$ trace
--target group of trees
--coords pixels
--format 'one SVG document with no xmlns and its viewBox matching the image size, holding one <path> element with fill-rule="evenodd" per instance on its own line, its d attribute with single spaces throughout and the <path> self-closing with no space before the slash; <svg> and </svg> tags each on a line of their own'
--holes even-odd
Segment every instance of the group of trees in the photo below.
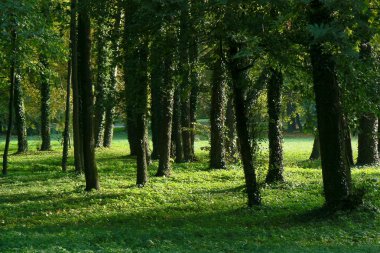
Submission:
<svg viewBox="0 0 380 253">
<path fill-rule="evenodd" d="M 110 147 L 117 110 L 126 123 L 131 155 L 136 156 L 137 166 L 137 185 L 143 187 L 148 181 L 148 167 L 152 160 L 160 160 L 156 176 L 171 176 L 172 157 L 176 163 L 189 163 L 196 160 L 194 149 L 197 125 L 197 108 L 204 102 L 199 99 L 204 93 L 210 94 L 210 169 L 224 169 L 239 152 L 244 173 L 249 206 L 260 204 L 261 198 L 256 176 L 256 160 L 261 119 L 257 115 L 261 105 L 265 104 L 269 145 L 269 164 L 266 183 L 283 182 L 282 123 L 286 117 L 290 128 L 314 132 L 315 140 L 311 160 L 321 158 L 326 205 L 333 209 L 345 208 L 353 204 L 353 189 L 351 179 L 352 154 L 351 133 L 357 130 L 359 139 L 359 151 L 358 164 L 371 164 L 379 161 L 378 122 L 379 64 L 378 1 L 297 0 L 287 1 L 211 1 L 77 0 L 66 2 L 39 0 L 29 0 L 20 5 L 11 0 L 2 0 L 0 6 L 1 12 L 0 63 L 5 67 L 0 73 L 8 76 L 9 97 L 7 135 L 3 163 L 3 174 L 7 173 L 7 160 L 13 120 L 18 138 L 18 152 L 28 151 L 27 143 L 23 88 L 23 80 L 39 83 L 41 103 L 40 132 L 42 140 L 41 151 L 50 149 L 51 87 L 56 76 L 67 76 L 66 98 L 65 103 L 62 168 L 66 172 L 71 118 L 74 144 L 75 167 L 77 172 L 85 172 L 86 190 L 100 189 L 95 156 L 95 147 Z M 151 151 L 149 135 L 153 143 Z"/>
</svg>

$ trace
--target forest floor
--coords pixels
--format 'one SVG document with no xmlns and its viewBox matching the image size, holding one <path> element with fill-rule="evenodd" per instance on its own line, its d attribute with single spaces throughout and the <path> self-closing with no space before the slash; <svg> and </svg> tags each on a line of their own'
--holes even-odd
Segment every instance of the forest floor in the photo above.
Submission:
<svg viewBox="0 0 380 253">
<path fill-rule="evenodd" d="M 44 153 L 36 151 L 39 141 L 35 139 L 30 144 L 31 153 L 21 155 L 11 155 L 9 176 L 0 178 L 0 252 L 282 252 L 380 252 L 380 167 L 353 168 L 353 178 L 356 186 L 366 189 L 365 204 L 358 210 L 326 216 L 321 208 L 323 204 L 320 163 L 307 161 L 312 145 L 312 137 L 286 137 L 284 145 L 286 183 L 270 186 L 262 185 L 263 206 L 252 209 L 246 209 L 246 197 L 243 190 L 244 178 L 240 165 L 230 165 L 228 170 L 209 171 L 206 151 L 201 151 L 200 147 L 207 146 L 207 142 L 197 142 L 197 156 L 200 162 L 175 165 L 172 178 L 154 178 L 157 162 L 151 166 L 149 183 L 143 188 L 135 187 L 135 161 L 128 154 L 125 136 L 116 137 L 113 149 L 101 149 L 97 151 L 97 161 L 100 172 L 101 191 L 84 193 L 84 176 L 60 172 L 61 150 L 58 140 L 54 141 L 53 151 Z M 258 174 L 260 182 L 264 180 L 266 167 L 264 148 L 260 156 L 262 161 Z"/>
</svg>

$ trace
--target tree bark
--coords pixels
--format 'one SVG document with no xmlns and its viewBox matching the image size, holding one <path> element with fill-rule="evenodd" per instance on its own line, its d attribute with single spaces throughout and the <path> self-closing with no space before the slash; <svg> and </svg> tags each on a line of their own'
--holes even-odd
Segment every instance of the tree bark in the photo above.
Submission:
<svg viewBox="0 0 380 253">
<path fill-rule="evenodd" d="M 103 146 L 104 138 L 104 134 L 106 111 L 105 107 L 106 101 L 106 85 L 108 72 L 106 67 L 107 61 L 107 53 L 106 48 L 105 35 L 106 29 L 102 21 L 99 21 L 97 35 L 96 37 L 97 41 L 97 74 L 95 90 L 95 145 L 97 148 Z"/>
<path fill-rule="evenodd" d="M 11 63 L 10 74 L 9 100 L 8 107 L 8 122 L 6 136 L 5 146 L 3 156 L 3 162 L 2 173 L 4 176 L 8 174 L 8 161 L 9 147 L 11 138 L 12 128 L 13 118 L 14 96 L 14 90 L 16 79 L 16 61 L 14 58 L 17 52 L 17 47 L 16 42 L 17 38 L 17 34 L 15 30 L 14 30 L 12 31 L 11 32 L 11 39 L 12 47 L 13 59 Z"/>
<path fill-rule="evenodd" d="M 69 147 L 70 135 L 70 98 L 72 72 L 72 67 L 71 60 L 69 60 L 68 63 L 68 73 L 67 80 L 66 95 L 66 99 L 65 120 L 65 125 L 63 135 L 63 149 L 61 167 L 62 167 L 62 171 L 65 172 L 67 171 L 67 164 Z"/>
<path fill-rule="evenodd" d="M 226 132 L 227 130 L 226 137 L 226 148 L 229 159 L 236 160 L 235 156 L 236 154 L 237 149 L 236 140 L 236 121 L 235 116 L 234 105 L 233 96 L 230 95 L 227 103 L 226 114 Z"/>
<path fill-rule="evenodd" d="M 78 52 L 77 19 L 77 0 L 71 0 L 71 20 L 70 27 L 71 47 L 71 51 L 72 73 L 71 79 L 73 94 L 73 126 L 74 148 L 74 156 L 75 170 L 78 174 L 84 172 L 83 147 L 82 139 L 83 133 L 83 128 L 81 120 L 81 94 L 78 81 Z"/>
<path fill-rule="evenodd" d="M 210 114 L 211 136 L 210 163 L 210 168 L 215 169 L 226 169 L 225 156 L 225 138 L 224 134 L 225 118 L 224 109 L 225 111 L 225 86 L 223 66 L 222 59 L 218 56 L 214 64 L 213 69 L 212 80 L 211 109 Z"/>
<path fill-rule="evenodd" d="M 239 52 L 239 46 L 232 41 L 229 46 L 229 55 L 230 53 L 229 62 L 229 66 L 231 74 L 232 83 L 234 98 L 234 105 L 235 107 L 237 132 L 240 146 L 240 153 L 243 165 L 246 187 L 248 198 L 248 206 L 251 207 L 255 205 L 260 205 L 261 201 L 260 193 L 256 178 L 255 168 L 253 162 L 253 150 L 250 141 L 248 126 L 248 122 L 246 106 L 244 94 L 248 81 L 247 72 L 242 70 L 242 61 L 233 57 Z"/>
<path fill-rule="evenodd" d="M 172 122 L 173 116 L 173 108 L 174 84 L 172 78 L 172 56 L 167 55 L 164 60 L 163 84 L 161 90 L 162 93 L 161 98 L 161 109 L 160 132 L 158 143 L 159 143 L 159 166 L 157 171 L 156 176 L 164 176 L 169 177 L 171 173 L 171 165 L 170 161 L 171 151 Z"/>
<path fill-rule="evenodd" d="M 178 163 L 182 163 L 183 161 L 183 148 L 182 144 L 181 127 L 181 112 L 180 108 L 181 102 L 180 94 L 178 86 L 175 90 L 174 99 L 173 120 L 172 125 L 173 123 L 172 129 L 173 133 L 172 134 L 172 142 L 174 143 L 175 151 L 174 153 L 175 157 L 175 162 Z"/>
<path fill-rule="evenodd" d="M 374 164 L 379 162 L 378 143 L 378 121 L 377 116 L 371 113 L 368 113 L 361 116 L 359 120 L 358 148 L 358 156 L 357 165 L 367 165 Z"/>
<path fill-rule="evenodd" d="M 14 96 L 15 118 L 15 124 L 18 140 L 18 149 L 17 153 L 23 153 L 28 151 L 27 131 L 26 126 L 25 110 L 23 97 L 23 93 L 21 85 L 21 76 L 17 75 L 15 81 L 14 92 Z"/>
<path fill-rule="evenodd" d="M 41 63 L 44 69 L 42 70 L 41 75 L 41 88 L 40 86 L 41 92 L 41 133 L 42 143 L 40 149 L 40 151 L 47 151 L 51 150 L 50 126 L 50 86 L 48 77 L 46 73 L 46 72 L 48 68 L 48 63 L 45 55 L 41 55 L 40 58 Z"/>
<path fill-rule="evenodd" d="M 269 169 L 266 178 L 266 183 L 270 184 L 276 182 L 280 182 L 284 181 L 283 172 L 284 168 L 283 167 L 282 133 L 281 118 L 281 92 L 283 84 L 283 79 L 282 74 L 280 71 L 272 69 L 271 77 L 268 83 L 267 94 L 269 123 L 268 126 L 269 152 Z"/>
<path fill-rule="evenodd" d="M 160 137 L 161 113 L 161 94 L 160 90 L 162 85 L 163 85 L 162 74 L 164 70 L 162 66 L 162 61 L 163 59 L 161 53 L 162 47 L 158 44 L 162 43 L 159 38 L 156 38 L 151 49 L 151 125 L 153 148 L 152 154 L 151 156 L 153 160 L 159 159 L 160 147 L 159 141 Z"/>
<path fill-rule="evenodd" d="M 329 52 L 325 52 L 323 45 L 319 42 L 311 44 L 310 49 L 314 86 L 316 101 L 318 124 L 318 130 L 320 138 L 321 157 L 324 193 L 327 207 L 334 210 L 345 208 L 348 203 L 352 188 L 350 165 L 347 154 L 345 131 L 346 125 L 341 102 L 341 97 L 336 70 L 336 65 L 333 57 Z M 311 24 L 321 25 L 325 25 L 331 22 L 330 13 L 321 1 L 317 0 L 311 1 L 311 13 L 310 18 Z"/>
<path fill-rule="evenodd" d="M 312 150 L 311 154 L 309 158 L 309 160 L 316 160 L 320 159 L 320 144 L 319 135 L 317 132 L 314 137 L 313 147 Z"/>
<path fill-rule="evenodd" d="M 99 190 L 99 182 L 98 173 L 96 165 L 95 154 L 94 123 L 93 119 L 94 113 L 94 97 L 91 76 L 91 61 L 90 57 L 91 53 L 91 42 L 90 38 L 91 30 L 91 24 L 88 7 L 87 5 L 82 5 L 79 9 L 78 41 L 78 72 L 82 74 L 79 76 L 78 81 L 81 93 L 82 105 L 81 117 L 83 125 L 83 154 L 84 168 L 86 183 L 86 191 L 90 191 L 93 189 Z M 80 3 L 87 3 L 89 2 L 81 0 Z"/>
</svg>

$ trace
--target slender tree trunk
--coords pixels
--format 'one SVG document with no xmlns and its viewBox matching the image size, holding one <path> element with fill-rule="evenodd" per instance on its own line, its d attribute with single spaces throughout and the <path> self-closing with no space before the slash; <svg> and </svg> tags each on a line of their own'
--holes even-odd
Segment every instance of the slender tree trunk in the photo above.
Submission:
<svg viewBox="0 0 380 253">
<path fill-rule="evenodd" d="M 268 92 L 267 96 L 268 106 L 268 111 L 269 121 L 268 128 L 269 150 L 269 168 L 268 173 L 266 177 L 266 183 L 270 184 L 271 183 L 284 181 L 283 172 L 284 168 L 283 167 L 282 132 L 281 119 L 281 92 L 283 84 L 283 79 L 282 74 L 280 71 L 272 69 L 271 77 L 268 83 Z"/>
<path fill-rule="evenodd" d="M 219 56 L 214 64 L 213 70 L 212 81 L 211 108 L 210 114 L 211 136 L 210 163 L 210 168 L 217 169 L 226 169 L 225 158 L 225 147 L 224 142 L 225 138 L 224 134 L 225 118 L 224 109 L 225 111 L 225 86 L 223 66 L 222 60 Z"/>
<path fill-rule="evenodd" d="M 70 105 L 71 85 L 72 71 L 71 60 L 69 60 L 68 63 L 68 74 L 67 78 L 66 99 L 65 120 L 65 126 L 63 134 L 63 150 L 61 166 L 62 166 L 62 171 L 65 172 L 67 171 L 67 164 L 69 147 L 70 135 L 70 109 L 71 111 Z"/>
<path fill-rule="evenodd" d="M 320 144 L 319 135 L 317 132 L 314 137 L 313 147 L 312 150 L 311 154 L 309 158 L 309 160 L 318 160 L 320 157 Z"/>
<path fill-rule="evenodd" d="M 196 160 L 195 154 L 195 150 L 194 146 L 195 142 L 195 137 L 197 118 L 197 103 L 199 92 L 199 81 L 198 74 L 196 70 L 196 66 L 198 61 L 198 48 L 197 41 L 193 33 L 191 44 L 192 43 L 189 50 L 190 66 L 190 83 L 191 87 L 190 98 L 190 111 L 191 133 L 191 155 L 193 160 Z"/>
<path fill-rule="evenodd" d="M 106 81 L 108 72 L 106 67 L 107 61 L 107 55 L 105 37 L 105 28 L 102 21 L 99 21 L 99 28 L 97 32 L 97 74 L 95 90 L 95 146 L 100 148 L 103 144 L 104 140 L 104 134 L 106 111 L 105 107 L 106 101 Z"/>
<path fill-rule="evenodd" d="M 25 110 L 23 97 L 23 93 L 21 85 L 21 78 L 18 76 L 16 76 L 14 90 L 14 96 L 15 118 L 15 122 L 16 130 L 18 138 L 18 149 L 17 153 L 23 153 L 28 151 L 27 131 L 26 126 Z"/>
<path fill-rule="evenodd" d="M 318 130 L 320 138 L 321 157 L 324 193 L 327 207 L 334 210 L 344 208 L 349 200 L 352 191 L 350 164 L 347 156 L 345 129 L 346 125 L 341 102 L 341 97 L 339 85 L 337 81 L 336 67 L 333 56 L 324 50 L 322 44 L 316 43 L 310 46 L 310 50 L 317 110 L 318 124 Z M 311 14 L 310 18 L 311 24 L 324 25 L 330 23 L 330 14 L 323 2 L 316 0 L 311 1 Z"/>
<path fill-rule="evenodd" d="M 119 59 L 118 57 L 120 52 L 119 46 L 120 42 L 119 38 L 120 36 L 121 14 L 121 1 L 118 1 L 118 7 L 117 5 L 118 10 L 116 14 L 115 19 L 114 29 L 112 30 L 113 40 L 111 43 L 111 61 L 110 72 L 111 70 L 110 76 L 109 89 L 107 97 L 106 106 L 106 110 L 105 125 L 103 147 L 110 148 L 112 144 L 114 125 L 114 121 L 116 101 L 116 90 L 118 71 L 118 67 Z"/>
<path fill-rule="evenodd" d="M 183 159 L 184 162 L 189 162 L 193 160 L 192 153 L 192 142 L 190 111 L 190 94 L 191 90 L 190 83 L 190 66 L 189 57 L 190 27 L 189 4 L 188 0 L 183 2 L 184 5 L 181 12 L 180 19 L 179 54 L 180 58 L 179 67 L 179 72 L 181 79 L 180 87 L 181 93 L 181 117 L 182 137 Z"/>
<path fill-rule="evenodd" d="M 358 156 L 357 165 L 367 165 L 374 164 L 379 162 L 378 143 L 378 120 L 375 114 L 368 113 L 361 116 L 359 120 L 359 124 L 358 147 Z"/>
<path fill-rule="evenodd" d="M 41 74 L 41 127 L 41 131 L 42 145 L 41 143 L 40 151 L 46 151 L 51 150 L 50 126 L 50 85 L 48 80 L 49 80 L 46 74 L 46 70 L 48 69 L 48 63 L 45 55 L 41 55 L 40 59 L 42 66 L 43 64 L 44 69 Z"/>
<path fill-rule="evenodd" d="M 255 168 L 253 162 L 253 150 L 250 141 L 248 126 L 248 122 L 246 106 L 244 94 L 246 85 L 248 81 L 247 72 L 241 70 L 241 62 L 233 57 L 239 52 L 239 47 L 234 43 L 230 43 L 230 61 L 229 66 L 231 74 L 232 83 L 233 89 L 236 118 L 237 131 L 240 147 L 240 153 L 243 165 L 246 187 L 248 198 L 248 206 L 251 207 L 255 205 L 260 205 L 261 201 L 260 193 L 256 178 Z M 253 140 L 256 146 L 255 141 Z"/>
<path fill-rule="evenodd" d="M 346 155 L 349 162 L 349 165 L 352 166 L 354 165 L 354 161 L 353 154 L 352 145 L 350 129 L 346 121 L 344 119 L 344 129 L 345 141 Z"/>
<path fill-rule="evenodd" d="M 77 40 L 77 0 L 71 0 L 71 21 L 70 26 L 71 48 L 71 52 L 72 72 L 71 81 L 73 93 L 73 126 L 74 148 L 74 157 L 75 169 L 76 173 L 81 173 L 84 171 L 83 150 L 83 145 L 82 141 L 83 131 L 81 119 L 81 97 L 78 80 L 78 54 L 77 49 L 78 45 Z"/>
<path fill-rule="evenodd" d="M 174 99 L 173 101 L 174 91 L 174 84 L 172 80 L 172 60 L 170 55 L 167 55 L 164 60 L 163 85 L 162 89 L 161 110 L 160 130 L 159 141 L 159 165 L 158 170 L 156 176 L 164 176 L 169 177 L 171 173 L 171 166 L 170 162 L 171 150 L 172 123 L 173 115 L 173 107 Z"/>
<path fill-rule="evenodd" d="M 172 128 L 173 134 L 173 140 L 175 148 L 175 163 L 179 163 L 183 162 L 183 148 L 182 144 L 181 127 L 181 111 L 180 109 L 181 101 L 179 89 L 178 86 L 175 90 L 174 99 L 173 120 L 173 124 Z"/>
<path fill-rule="evenodd" d="M 2 173 L 4 176 L 8 174 L 8 161 L 9 147 L 11 138 L 12 128 L 13 117 L 14 97 L 14 90 L 16 79 L 16 61 L 17 60 L 13 59 L 11 64 L 10 73 L 10 84 L 9 93 L 8 114 L 8 124 L 7 128 L 5 146 L 3 156 L 3 162 Z M 12 50 L 13 56 L 15 56 L 17 52 L 17 48 L 16 44 L 17 36 L 15 29 L 14 31 L 11 31 L 11 36 L 13 51 Z"/>
<path fill-rule="evenodd" d="M 159 159 L 160 147 L 159 141 L 160 137 L 160 133 L 161 117 L 163 113 L 161 113 L 161 108 L 162 110 L 161 103 L 162 98 L 161 95 L 161 88 L 163 84 L 162 75 L 164 70 L 162 64 L 163 56 L 162 58 L 161 52 L 163 49 L 159 44 L 163 42 L 158 38 L 156 38 L 151 49 L 151 126 L 153 147 L 152 156 L 153 160 Z"/>
<path fill-rule="evenodd" d="M 148 137 L 147 134 L 147 122 L 146 118 L 147 106 L 147 90 L 148 82 L 147 71 L 148 71 L 147 67 L 148 47 L 147 42 L 144 38 L 139 48 L 138 63 L 138 68 L 136 72 L 137 77 L 136 79 L 137 81 L 134 85 L 134 92 L 135 98 L 133 99 L 135 111 L 134 112 L 134 118 L 136 123 L 137 153 L 137 179 L 136 183 L 139 187 L 145 185 L 148 179 L 147 166 L 148 168 L 148 155 L 149 157 L 147 146 Z"/>
<path fill-rule="evenodd" d="M 226 132 L 227 130 L 226 137 L 226 148 L 228 156 L 230 159 L 235 160 L 236 150 L 236 121 L 235 116 L 234 105 L 233 96 L 230 95 L 227 103 L 226 118 Z"/>
<path fill-rule="evenodd" d="M 81 92 L 82 104 L 82 108 L 81 117 L 84 131 L 83 132 L 83 153 L 84 169 L 86 181 L 86 191 L 90 191 L 93 189 L 99 190 L 99 181 L 95 158 L 94 121 L 93 123 L 94 109 L 94 97 L 91 76 L 91 58 L 90 60 L 91 42 L 90 38 L 91 30 L 91 24 L 88 10 L 89 6 L 83 5 L 79 9 L 78 41 L 78 72 L 82 74 L 79 76 L 78 81 Z M 85 1 L 81 0 L 80 4 Z"/>
</svg>

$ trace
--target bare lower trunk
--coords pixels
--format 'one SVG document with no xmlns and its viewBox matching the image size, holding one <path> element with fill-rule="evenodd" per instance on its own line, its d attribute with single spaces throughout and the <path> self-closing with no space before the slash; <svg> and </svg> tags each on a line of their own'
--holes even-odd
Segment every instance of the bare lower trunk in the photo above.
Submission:
<svg viewBox="0 0 380 253">
<path fill-rule="evenodd" d="M 50 86 L 48 77 L 46 75 L 46 71 L 48 67 L 48 63 L 46 57 L 47 56 L 42 55 L 41 58 L 41 62 L 44 68 L 41 75 L 41 133 L 42 143 L 40 149 L 42 151 L 47 151 L 51 149 L 50 126 Z"/>
<path fill-rule="evenodd" d="M 281 117 L 281 91 L 283 84 L 283 79 L 282 74 L 280 71 L 272 69 L 271 77 L 268 83 L 268 95 L 267 97 L 269 122 L 268 127 L 269 151 L 269 168 L 268 173 L 266 177 L 266 183 L 270 184 L 271 183 L 284 181 L 283 172 L 283 162 L 282 139 L 282 129 L 280 115 Z"/>
<path fill-rule="evenodd" d="M 320 157 L 320 144 L 319 137 L 318 133 L 316 133 L 314 139 L 313 146 L 311 154 L 309 158 L 309 160 L 318 160 Z"/>
<path fill-rule="evenodd" d="M 365 114 L 360 117 L 359 122 L 358 148 L 358 156 L 357 165 L 367 165 L 374 164 L 379 162 L 378 143 L 378 120 L 375 114 Z"/>
<path fill-rule="evenodd" d="M 344 208 L 348 204 L 352 189 L 350 165 L 347 154 L 345 133 L 346 125 L 341 102 L 341 97 L 334 59 L 332 55 L 324 50 L 321 44 L 317 43 L 310 46 L 310 52 L 313 71 L 313 78 L 318 120 L 318 130 L 320 138 L 321 157 L 324 192 L 327 207 L 334 210 Z M 311 23 L 319 25 L 329 23 L 329 19 L 330 13 L 321 1 L 316 0 L 311 3 L 312 13 L 310 17 Z"/>
<path fill-rule="evenodd" d="M 27 131 L 26 126 L 25 110 L 23 97 L 23 93 L 21 85 L 21 80 L 20 76 L 16 76 L 14 90 L 14 96 L 15 118 L 15 124 L 18 140 L 18 149 L 17 153 L 23 153 L 28 151 Z"/>
<path fill-rule="evenodd" d="M 95 157 L 94 119 L 93 121 L 94 111 L 94 97 L 91 76 L 91 58 L 90 60 L 91 42 L 90 38 L 91 30 L 91 23 L 88 9 L 81 6 L 83 8 L 79 8 L 78 42 L 78 51 L 79 55 L 78 60 L 78 72 L 80 73 L 78 81 L 81 93 L 82 103 L 82 108 L 81 117 L 84 131 L 83 132 L 83 154 L 84 168 L 86 183 L 86 191 L 90 191 L 93 189 L 99 190 L 99 180 Z"/>
<path fill-rule="evenodd" d="M 259 188 L 257 182 L 255 168 L 253 162 L 253 150 L 250 142 L 250 138 L 248 128 L 248 122 L 246 106 L 244 94 L 244 87 L 247 87 L 248 77 L 246 71 L 242 71 L 240 65 L 241 65 L 239 60 L 234 58 L 239 51 L 239 46 L 232 42 L 230 45 L 230 61 L 229 66 L 231 74 L 234 98 L 235 112 L 236 113 L 237 131 L 240 147 L 240 152 L 243 165 L 246 187 L 248 198 L 248 206 L 251 207 L 255 205 L 260 205 L 261 199 Z"/>
<path fill-rule="evenodd" d="M 210 163 L 210 168 L 215 169 L 226 169 L 225 156 L 225 139 L 224 135 L 225 117 L 224 113 L 225 107 L 225 87 L 224 74 L 222 60 L 219 56 L 215 62 L 213 70 L 212 81 L 211 108 L 210 114 L 211 136 Z"/>
</svg>

